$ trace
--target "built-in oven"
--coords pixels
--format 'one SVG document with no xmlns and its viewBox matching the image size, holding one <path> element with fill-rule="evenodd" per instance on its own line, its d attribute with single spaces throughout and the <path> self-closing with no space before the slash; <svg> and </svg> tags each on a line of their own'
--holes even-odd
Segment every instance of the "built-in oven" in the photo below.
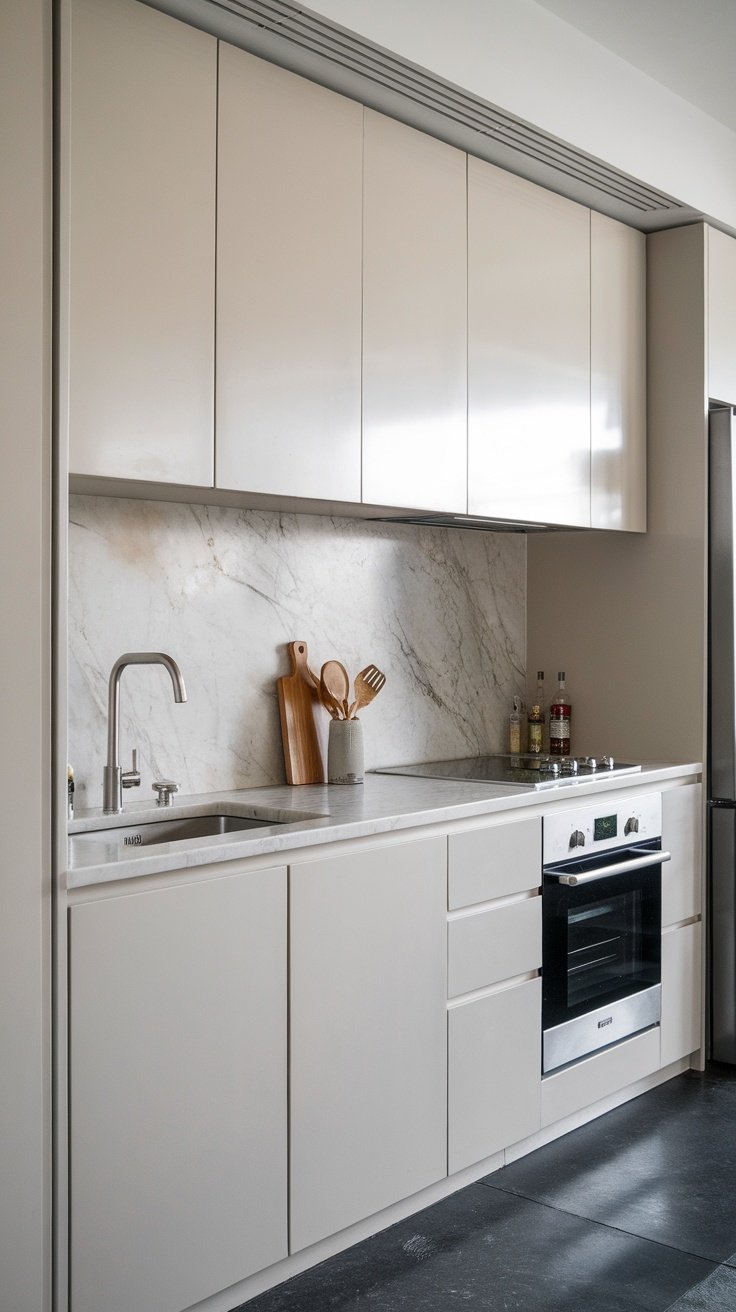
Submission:
<svg viewBox="0 0 736 1312">
<path fill-rule="evenodd" d="M 661 846 L 661 794 L 647 794 L 622 804 L 575 808 L 545 816 L 543 827 L 543 1043 L 542 1067 L 544 1075 L 660 1022 L 661 1013 L 661 868 L 671 857 Z"/>
</svg>

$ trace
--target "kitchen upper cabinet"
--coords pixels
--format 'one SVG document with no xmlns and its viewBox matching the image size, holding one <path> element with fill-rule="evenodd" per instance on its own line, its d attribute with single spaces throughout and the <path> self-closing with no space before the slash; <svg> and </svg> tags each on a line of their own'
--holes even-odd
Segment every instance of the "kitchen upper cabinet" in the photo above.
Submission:
<svg viewBox="0 0 736 1312">
<path fill-rule="evenodd" d="M 645 532 L 646 528 L 646 240 L 644 234 L 596 212 L 591 212 L 591 527 Z"/>
<path fill-rule="evenodd" d="M 708 394 L 712 399 L 736 405 L 736 239 L 708 226 L 707 232 L 708 356 Z"/>
<path fill-rule="evenodd" d="M 446 838 L 438 837 L 379 846 L 366 851 L 292 865 L 290 876 L 291 1065 L 291 1249 L 295 1252 L 445 1177 L 447 1170 L 446 935 Z"/>
<path fill-rule="evenodd" d="M 466 369 L 467 334 L 466 157 L 462 151 L 366 108 L 364 148 L 363 411 L 363 502 L 464 513 L 467 506 L 467 392 Z"/>
<path fill-rule="evenodd" d="M 216 485 L 224 489 L 359 502 L 361 497 L 361 262 L 363 109 L 360 105 L 226 44 L 220 45 L 217 218 L 217 428 Z"/>
<path fill-rule="evenodd" d="M 134 1309 L 178 1312 L 287 1255 L 286 870 L 279 867 L 78 904 L 70 909 L 71 1308 L 76 1312 L 130 1312 Z"/>
<path fill-rule="evenodd" d="M 468 386 L 469 390 L 468 509 L 471 514 L 558 524 L 590 526 L 590 212 L 583 207 L 471 156 L 468 160 Z"/>
<path fill-rule="evenodd" d="M 68 98 L 70 142 L 68 184 L 68 418 L 71 473 L 204 486 L 213 484 L 214 290 L 215 262 L 216 40 L 135 0 L 73 0 L 71 15 L 71 59 Z"/>
</svg>

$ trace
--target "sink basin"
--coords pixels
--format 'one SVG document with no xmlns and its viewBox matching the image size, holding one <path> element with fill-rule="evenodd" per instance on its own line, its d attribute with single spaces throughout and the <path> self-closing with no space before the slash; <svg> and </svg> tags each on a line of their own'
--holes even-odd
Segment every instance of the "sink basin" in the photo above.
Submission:
<svg viewBox="0 0 736 1312">
<path fill-rule="evenodd" d="M 136 848 L 205 837 L 214 837 L 259 828 L 291 823 L 301 819 L 316 819 L 314 815 L 305 816 L 301 813 L 282 815 L 276 818 L 269 814 L 247 816 L 223 813 L 181 817 L 174 816 L 170 818 L 125 825 L 112 825 L 106 828 L 72 834 L 74 843 L 99 842 L 111 843 L 127 848 Z"/>
</svg>

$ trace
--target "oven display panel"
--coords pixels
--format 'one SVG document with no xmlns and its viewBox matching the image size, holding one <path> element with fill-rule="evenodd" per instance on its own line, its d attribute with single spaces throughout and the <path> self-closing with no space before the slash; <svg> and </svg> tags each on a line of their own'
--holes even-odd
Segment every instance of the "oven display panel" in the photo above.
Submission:
<svg viewBox="0 0 736 1312">
<path fill-rule="evenodd" d="M 593 837 L 595 842 L 616 838 L 618 834 L 618 818 L 616 813 L 602 817 L 596 817 L 594 821 L 594 830 Z"/>
</svg>

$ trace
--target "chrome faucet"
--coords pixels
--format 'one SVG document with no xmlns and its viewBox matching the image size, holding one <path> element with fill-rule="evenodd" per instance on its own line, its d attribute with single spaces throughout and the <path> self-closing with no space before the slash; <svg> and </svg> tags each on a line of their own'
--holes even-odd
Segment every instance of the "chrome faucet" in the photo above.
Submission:
<svg viewBox="0 0 736 1312">
<path fill-rule="evenodd" d="M 120 678 L 125 667 L 134 664 L 161 664 L 168 670 L 173 684 L 175 703 L 187 702 L 187 695 L 183 679 L 176 661 L 166 653 L 156 652 L 133 652 L 121 655 L 113 665 L 109 681 L 108 706 L 108 741 L 107 762 L 103 774 L 103 808 L 105 814 L 116 814 L 122 811 L 122 788 L 139 786 L 141 781 L 137 766 L 137 751 L 133 750 L 133 769 L 123 772 L 119 763 L 119 726 Z"/>
</svg>

